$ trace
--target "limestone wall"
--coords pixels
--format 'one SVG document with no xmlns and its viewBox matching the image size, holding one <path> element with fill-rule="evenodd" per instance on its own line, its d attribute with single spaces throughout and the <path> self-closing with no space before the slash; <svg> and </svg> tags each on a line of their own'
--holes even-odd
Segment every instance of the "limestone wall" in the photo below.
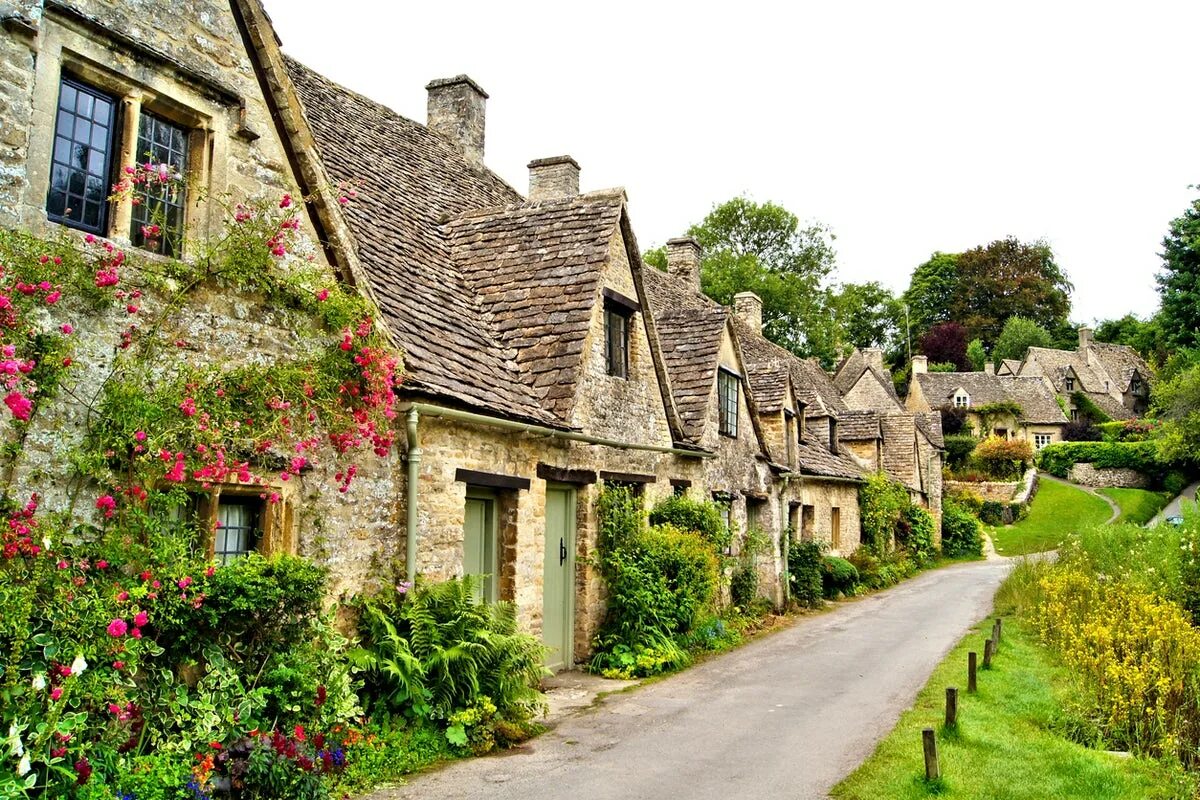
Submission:
<svg viewBox="0 0 1200 800">
<path fill-rule="evenodd" d="M 965 491 L 980 495 L 986 501 L 992 501 L 1002 503 L 1011 503 L 1022 482 L 1001 482 L 945 481 L 945 491 L 954 492 Z"/>
<path fill-rule="evenodd" d="M 1090 463 L 1080 462 L 1072 466 L 1068 474 L 1069 479 L 1084 486 L 1097 487 L 1146 488 L 1151 485 L 1151 479 L 1144 474 L 1135 470 L 1122 468 L 1098 468 Z"/>
</svg>

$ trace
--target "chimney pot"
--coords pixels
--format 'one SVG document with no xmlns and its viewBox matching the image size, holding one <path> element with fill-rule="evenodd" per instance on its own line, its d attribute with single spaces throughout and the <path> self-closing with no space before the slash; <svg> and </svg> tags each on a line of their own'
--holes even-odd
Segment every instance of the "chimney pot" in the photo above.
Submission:
<svg viewBox="0 0 1200 800">
<path fill-rule="evenodd" d="M 758 295 L 753 292 L 739 292 L 734 297 L 734 311 L 737 317 L 756 332 L 760 332 L 763 326 L 762 313 L 763 304 Z"/>
<path fill-rule="evenodd" d="M 484 159 L 485 119 L 485 107 L 488 94 L 474 81 L 465 75 L 433 80 L 427 86 L 427 127 L 450 140 L 461 152 L 464 158 L 473 166 L 482 167 Z"/>
<path fill-rule="evenodd" d="M 566 155 L 533 160 L 528 164 L 529 174 L 529 185 L 528 200 L 533 201 L 550 200 L 578 196 L 579 190 L 580 165 L 571 157 Z"/>
<path fill-rule="evenodd" d="M 928 358 L 923 355 L 919 355 L 912 358 L 912 375 L 927 373 L 928 369 Z"/>
<path fill-rule="evenodd" d="M 702 250 L 696 239 L 692 237 L 679 237 L 668 240 L 666 244 L 667 250 L 668 273 L 682 281 L 688 288 L 697 293 L 701 292 L 700 265 Z"/>
<path fill-rule="evenodd" d="M 1093 329 L 1086 327 L 1079 327 L 1078 332 L 1079 350 L 1082 351 L 1086 350 L 1091 344 L 1093 340 Z"/>
</svg>

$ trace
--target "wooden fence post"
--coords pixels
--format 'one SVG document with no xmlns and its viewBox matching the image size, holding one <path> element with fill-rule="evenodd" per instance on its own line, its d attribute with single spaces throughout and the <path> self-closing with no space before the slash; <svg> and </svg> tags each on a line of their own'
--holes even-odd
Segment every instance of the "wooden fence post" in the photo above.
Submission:
<svg viewBox="0 0 1200 800">
<path fill-rule="evenodd" d="M 936 739 L 934 729 L 926 727 L 922 733 L 926 780 L 933 781 L 940 779 L 940 770 L 938 762 Z"/>
<path fill-rule="evenodd" d="M 957 725 L 958 701 L 958 691 L 956 687 L 947 687 L 946 692 L 945 725 L 946 729 L 954 729 Z"/>
<path fill-rule="evenodd" d="M 985 641 L 983 660 L 982 668 L 986 670 L 991 668 L 991 664 L 993 655 L 993 642 L 990 638 Z"/>
<path fill-rule="evenodd" d="M 968 653 L 968 693 L 977 693 L 977 653 L 972 651 Z"/>
</svg>

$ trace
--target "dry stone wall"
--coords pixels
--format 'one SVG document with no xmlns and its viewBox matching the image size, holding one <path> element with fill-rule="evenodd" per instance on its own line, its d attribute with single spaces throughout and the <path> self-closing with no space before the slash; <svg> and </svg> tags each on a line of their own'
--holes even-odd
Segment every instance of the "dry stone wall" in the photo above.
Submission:
<svg viewBox="0 0 1200 800">
<path fill-rule="evenodd" d="M 1091 487 L 1142 488 L 1148 488 L 1151 484 L 1151 479 L 1146 475 L 1133 469 L 1119 468 L 1098 468 L 1090 463 L 1080 462 L 1073 465 L 1068 474 L 1069 479 L 1077 483 Z"/>
</svg>

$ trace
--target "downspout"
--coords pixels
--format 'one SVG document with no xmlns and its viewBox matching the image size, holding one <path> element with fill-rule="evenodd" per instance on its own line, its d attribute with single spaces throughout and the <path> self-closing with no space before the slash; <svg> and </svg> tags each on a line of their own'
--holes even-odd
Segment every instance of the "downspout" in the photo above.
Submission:
<svg viewBox="0 0 1200 800">
<path fill-rule="evenodd" d="M 406 492 L 406 580 L 410 583 L 415 582 L 416 572 L 417 539 L 418 525 L 418 491 L 420 464 L 422 456 L 418 437 L 419 411 L 415 407 L 409 409 L 407 417 L 407 462 L 408 466 Z"/>
</svg>

